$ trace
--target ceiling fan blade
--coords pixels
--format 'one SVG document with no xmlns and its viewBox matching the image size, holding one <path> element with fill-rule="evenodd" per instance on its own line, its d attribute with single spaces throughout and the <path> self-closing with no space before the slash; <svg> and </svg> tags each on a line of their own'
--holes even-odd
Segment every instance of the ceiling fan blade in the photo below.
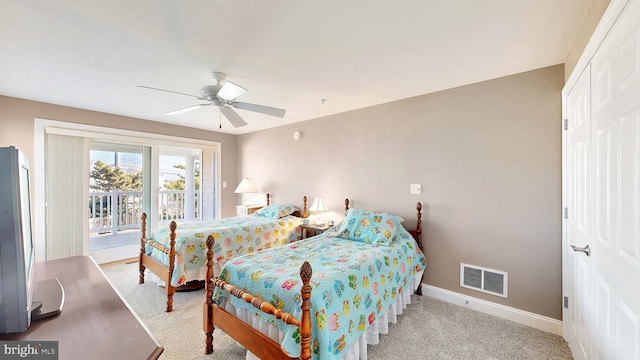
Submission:
<svg viewBox="0 0 640 360">
<path fill-rule="evenodd" d="M 241 102 L 232 102 L 229 104 L 239 109 L 241 109 L 260 113 L 278 117 L 283 118 L 285 114 L 285 110 L 277 108 L 254 104 Z"/>
<path fill-rule="evenodd" d="M 189 94 L 173 91 L 162 89 L 145 86 L 137 86 L 135 87 L 150 89 L 155 90 L 172 93 L 189 96 L 194 97 L 200 99 L 200 97 L 195 95 Z"/>
<path fill-rule="evenodd" d="M 236 84 L 229 81 L 226 81 L 220 90 L 218 91 L 217 96 L 223 100 L 230 101 L 247 92 L 248 90 Z"/>
<path fill-rule="evenodd" d="M 175 115 L 180 114 L 197 109 L 203 106 L 208 106 L 212 104 L 198 104 L 196 105 L 195 105 L 184 108 L 179 109 L 165 113 L 164 115 Z"/>
<path fill-rule="evenodd" d="M 234 127 L 239 127 L 247 125 L 247 124 L 232 108 L 228 107 L 221 107 L 220 111 L 222 112 L 229 121 Z"/>
</svg>

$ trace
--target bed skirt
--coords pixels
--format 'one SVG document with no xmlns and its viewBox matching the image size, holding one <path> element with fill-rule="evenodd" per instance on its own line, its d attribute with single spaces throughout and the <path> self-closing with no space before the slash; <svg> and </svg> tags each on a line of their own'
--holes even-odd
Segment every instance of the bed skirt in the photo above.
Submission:
<svg viewBox="0 0 640 360">
<path fill-rule="evenodd" d="M 396 302 L 390 305 L 385 313 L 379 316 L 366 332 L 347 350 L 342 358 L 344 360 L 367 360 L 367 345 L 377 345 L 379 342 L 379 334 L 388 334 L 389 330 L 389 323 L 397 324 L 397 317 L 402 314 L 407 305 L 411 303 L 411 296 L 414 291 L 405 291 L 397 297 Z M 283 335 L 276 326 L 262 321 L 255 317 L 250 315 L 247 309 L 241 308 L 237 309 L 224 297 L 222 307 L 228 312 L 234 314 L 240 319 L 263 333 L 276 342 L 281 343 Z M 413 283 L 413 290 L 415 291 L 421 283 L 423 272 L 419 272 L 414 278 Z M 259 360 L 259 358 L 247 350 L 246 360 Z"/>
</svg>

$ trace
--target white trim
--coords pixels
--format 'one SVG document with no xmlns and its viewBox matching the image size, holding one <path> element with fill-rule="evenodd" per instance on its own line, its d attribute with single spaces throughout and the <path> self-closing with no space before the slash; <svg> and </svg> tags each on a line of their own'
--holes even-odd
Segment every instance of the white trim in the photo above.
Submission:
<svg viewBox="0 0 640 360">
<path fill-rule="evenodd" d="M 565 84 L 562 92 L 563 100 L 568 93 L 578 80 L 581 74 L 588 65 L 603 41 L 619 17 L 632 0 L 611 0 L 609 5 L 598 24 L 576 64 Z"/>
<path fill-rule="evenodd" d="M 172 136 L 119 129 L 72 123 L 67 123 L 59 121 L 36 118 L 35 122 L 42 121 L 47 134 L 54 134 L 70 136 L 93 138 L 97 138 L 104 141 L 106 139 L 113 141 L 118 141 L 125 144 L 137 144 L 147 145 L 151 142 L 157 145 L 162 145 L 182 147 L 193 147 L 198 144 L 198 147 L 218 150 L 220 146 L 219 142 L 201 140 Z"/>
<path fill-rule="evenodd" d="M 447 302 L 501 318 L 557 335 L 562 336 L 562 321 L 533 313 L 476 298 L 422 283 L 423 295 L 429 296 Z"/>
<path fill-rule="evenodd" d="M 139 241 L 138 243 L 129 245 L 120 246 L 112 248 L 95 251 L 90 251 L 89 254 L 94 260 L 98 264 L 103 264 L 113 262 L 113 259 L 116 258 L 122 259 L 131 258 L 131 259 L 139 257 L 140 250 L 140 246 Z"/>
<path fill-rule="evenodd" d="M 83 254 L 89 254 L 89 222 L 87 221 L 82 222 L 83 240 Z M 85 157 L 84 160 L 83 170 L 86 174 L 89 170 L 89 161 L 90 141 L 86 137 L 83 141 L 83 153 Z M 84 189 L 89 189 L 90 185 L 89 176 L 84 176 L 82 181 Z M 89 210 L 88 206 L 84 206 L 82 213 L 84 219 L 89 219 Z M 89 204 L 89 192 L 85 191 L 83 194 L 83 204 Z"/>
<path fill-rule="evenodd" d="M 45 123 L 35 118 L 34 125 L 34 169 L 32 177 L 34 181 L 34 205 L 33 212 L 35 216 L 32 225 L 34 233 L 35 260 L 38 262 L 46 260 L 46 229 L 45 225 L 46 221 L 45 186 L 45 180 L 43 175 L 45 172 Z"/>
</svg>

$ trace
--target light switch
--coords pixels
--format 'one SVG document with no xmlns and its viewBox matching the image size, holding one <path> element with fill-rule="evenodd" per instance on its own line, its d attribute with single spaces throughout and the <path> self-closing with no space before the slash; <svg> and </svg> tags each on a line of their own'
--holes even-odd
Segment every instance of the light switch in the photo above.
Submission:
<svg viewBox="0 0 640 360">
<path fill-rule="evenodd" d="M 222 182 L 222 187 L 225 188 L 227 187 L 227 182 L 225 181 Z"/>
<path fill-rule="evenodd" d="M 421 194 L 421 184 L 410 184 L 410 194 Z"/>
</svg>

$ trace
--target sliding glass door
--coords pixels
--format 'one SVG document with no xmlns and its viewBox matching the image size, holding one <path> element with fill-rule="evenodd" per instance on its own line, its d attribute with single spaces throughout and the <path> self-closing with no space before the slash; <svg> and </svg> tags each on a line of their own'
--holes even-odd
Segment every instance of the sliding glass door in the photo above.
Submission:
<svg viewBox="0 0 640 360">
<path fill-rule="evenodd" d="M 180 222 L 215 219 L 219 204 L 217 197 L 219 144 L 210 142 L 147 134 L 46 120 L 36 120 L 36 154 L 42 154 L 43 161 L 36 161 L 36 165 L 45 176 L 36 180 L 35 213 L 46 221 L 36 224 L 38 244 L 37 261 L 48 260 L 77 255 L 92 255 L 98 264 L 138 258 L 141 214 L 147 213 L 147 237 L 159 226 L 174 220 Z"/>
<path fill-rule="evenodd" d="M 168 146 L 159 146 L 159 184 L 158 197 L 159 223 L 166 223 L 173 220 L 180 221 L 193 221 L 201 219 L 201 198 L 200 185 L 201 149 Z"/>
<path fill-rule="evenodd" d="M 89 196 L 89 253 L 100 263 L 111 262 L 136 257 L 139 250 L 141 216 L 143 212 L 148 213 L 148 224 L 165 225 L 172 221 L 183 222 L 198 221 L 204 218 L 211 218 L 212 212 L 206 210 L 214 207 L 212 202 L 203 205 L 203 189 L 200 182 L 207 184 L 213 183 L 213 173 L 202 170 L 203 149 L 199 148 L 167 145 L 145 146 L 99 142 L 93 141 L 91 145 L 90 157 L 91 161 Z M 150 179 L 158 179 L 158 186 L 153 188 L 150 184 Z"/>
<path fill-rule="evenodd" d="M 150 148 L 143 146 L 91 141 L 89 155 L 90 162 L 88 200 L 89 220 L 89 254 L 101 262 L 111 262 L 133 257 L 139 249 L 140 229 L 140 218 L 144 211 L 145 199 L 150 199 L 149 186 L 143 187 L 144 174 L 145 164 L 149 162 Z M 145 178 L 150 178 L 149 173 Z"/>
</svg>

